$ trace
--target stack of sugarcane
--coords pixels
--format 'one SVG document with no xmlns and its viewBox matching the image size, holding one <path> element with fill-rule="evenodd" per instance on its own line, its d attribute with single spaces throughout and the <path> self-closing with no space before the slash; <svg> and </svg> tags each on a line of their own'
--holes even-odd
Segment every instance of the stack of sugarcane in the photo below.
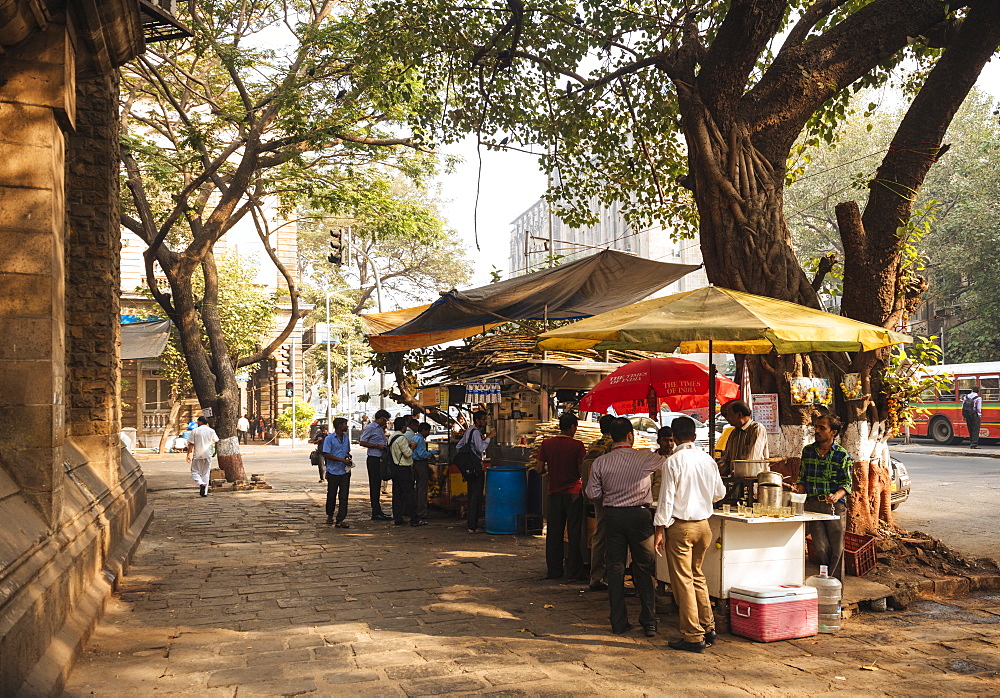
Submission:
<svg viewBox="0 0 1000 698">
<path fill-rule="evenodd" d="M 480 336 L 468 340 L 465 346 L 447 347 L 434 351 L 428 370 L 438 381 L 459 383 L 491 371 L 504 370 L 504 367 L 542 358 L 542 353 L 537 346 L 537 335 L 527 332 L 520 332 Z M 583 360 L 604 361 L 603 351 L 583 350 L 576 352 L 549 352 L 545 358 L 561 361 L 578 361 Z M 649 357 L 649 353 L 630 351 L 610 351 L 608 357 L 608 362 L 625 363 Z"/>
<path fill-rule="evenodd" d="M 560 433 L 558 420 L 536 424 L 536 437 L 532 445 L 531 457 L 533 462 L 538 449 L 544 439 L 556 436 Z M 580 421 L 574 438 L 581 441 L 587 446 L 601 437 L 600 428 L 596 422 L 586 422 Z M 640 449 L 651 449 L 655 450 L 657 446 L 654 439 L 643 433 L 635 432 L 635 440 L 634 447 Z"/>
</svg>

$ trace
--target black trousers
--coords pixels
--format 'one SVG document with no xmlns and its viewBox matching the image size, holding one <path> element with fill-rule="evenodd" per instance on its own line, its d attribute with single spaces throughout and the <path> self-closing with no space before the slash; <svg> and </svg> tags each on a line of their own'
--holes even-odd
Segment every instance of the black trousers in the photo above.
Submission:
<svg viewBox="0 0 1000 698">
<path fill-rule="evenodd" d="M 429 462 L 425 460 L 414 460 L 412 468 L 414 476 L 415 486 L 416 510 L 416 515 L 418 519 L 423 520 L 427 519 L 428 513 L 428 486 L 430 471 Z"/>
<path fill-rule="evenodd" d="M 473 530 L 478 529 L 482 511 L 482 506 L 484 493 L 485 473 L 483 470 L 480 475 L 471 478 L 467 481 L 468 493 L 468 513 L 467 528 Z"/>
<path fill-rule="evenodd" d="M 554 578 L 562 577 L 564 572 L 569 579 L 581 578 L 583 562 L 580 540 L 585 512 L 585 500 L 582 494 L 548 494 L 548 516 L 546 538 L 546 553 L 547 575 Z M 568 527 L 568 550 L 564 567 L 564 551 L 563 534 Z"/>
<path fill-rule="evenodd" d="M 392 464 L 392 510 L 395 523 L 404 523 L 404 516 L 409 518 L 411 524 L 416 522 L 416 504 L 414 476 L 412 466 L 401 466 Z"/>
<path fill-rule="evenodd" d="M 339 501 L 339 510 L 337 510 L 336 522 L 341 522 L 345 520 L 347 514 L 351 472 L 349 471 L 344 474 L 337 475 L 326 472 L 326 479 L 328 487 L 326 501 L 326 513 L 328 517 L 333 517 L 335 512 L 335 506 Z"/>
<path fill-rule="evenodd" d="M 981 415 L 973 415 L 968 417 L 964 417 L 969 431 L 970 446 L 978 446 L 981 423 Z"/>
<path fill-rule="evenodd" d="M 655 564 L 653 514 L 651 510 L 641 506 L 625 507 L 614 507 L 604 506 L 604 517 L 606 540 L 606 580 L 609 587 L 610 617 L 613 632 L 623 632 L 629 624 L 625 600 L 624 579 L 627 556 L 631 553 L 633 582 L 638 592 L 641 605 L 639 624 L 646 625 L 656 625 L 654 584 Z"/>
<path fill-rule="evenodd" d="M 843 500 L 832 505 L 825 502 L 815 501 L 810 498 L 806 503 L 805 510 L 826 514 L 834 514 L 838 516 L 837 520 L 813 521 L 806 523 L 806 532 L 811 536 L 813 557 L 814 561 L 818 564 L 827 566 L 829 575 L 843 582 L 844 574 L 844 535 L 846 528 L 847 505 Z"/>
<path fill-rule="evenodd" d="M 369 486 L 371 509 L 372 515 L 384 515 L 380 502 L 382 478 L 381 477 L 381 461 L 380 457 L 372 456 L 368 455 L 366 463 L 369 482 Z"/>
</svg>

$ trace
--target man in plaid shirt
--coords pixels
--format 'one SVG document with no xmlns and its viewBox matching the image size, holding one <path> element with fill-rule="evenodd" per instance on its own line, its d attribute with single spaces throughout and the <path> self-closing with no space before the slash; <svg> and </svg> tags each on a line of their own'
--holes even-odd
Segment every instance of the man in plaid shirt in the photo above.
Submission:
<svg viewBox="0 0 1000 698">
<path fill-rule="evenodd" d="M 853 461 L 848 451 L 833 441 L 842 430 L 842 423 L 835 414 L 826 414 L 813 419 L 815 441 L 804 448 L 802 452 L 798 488 L 798 492 L 807 494 L 806 510 L 820 513 L 837 515 L 838 519 L 807 523 L 807 532 L 812 538 L 813 559 L 821 565 L 827 565 L 830 575 L 843 581 L 844 542 L 847 508 L 847 496 L 851 490 Z"/>
</svg>

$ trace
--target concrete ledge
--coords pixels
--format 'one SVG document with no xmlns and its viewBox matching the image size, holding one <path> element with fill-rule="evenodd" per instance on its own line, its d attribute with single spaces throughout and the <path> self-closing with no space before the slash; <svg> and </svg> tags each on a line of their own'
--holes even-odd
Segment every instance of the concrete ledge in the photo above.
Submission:
<svg viewBox="0 0 1000 698">
<path fill-rule="evenodd" d="M 103 614 L 106 602 L 116 587 L 119 579 L 127 568 L 143 535 L 153 518 L 154 513 L 151 505 L 147 505 L 140 513 L 124 537 L 108 557 L 100 575 L 95 578 L 91 586 L 80 599 L 60 630 L 53 638 L 46 652 L 32 669 L 17 694 L 24 696 L 54 696 L 60 694 L 73 665 Z"/>
</svg>

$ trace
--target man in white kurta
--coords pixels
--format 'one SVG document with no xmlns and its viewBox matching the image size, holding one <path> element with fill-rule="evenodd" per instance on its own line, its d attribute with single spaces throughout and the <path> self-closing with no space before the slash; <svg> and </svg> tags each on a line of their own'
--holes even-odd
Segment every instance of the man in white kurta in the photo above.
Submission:
<svg viewBox="0 0 1000 698">
<path fill-rule="evenodd" d="M 201 415 L 198 419 L 198 426 L 191 432 L 187 452 L 187 459 L 191 466 L 192 477 L 199 486 L 199 494 L 204 497 L 208 495 L 214 445 L 219 439 L 215 431 L 209 426 L 206 418 Z"/>
</svg>

